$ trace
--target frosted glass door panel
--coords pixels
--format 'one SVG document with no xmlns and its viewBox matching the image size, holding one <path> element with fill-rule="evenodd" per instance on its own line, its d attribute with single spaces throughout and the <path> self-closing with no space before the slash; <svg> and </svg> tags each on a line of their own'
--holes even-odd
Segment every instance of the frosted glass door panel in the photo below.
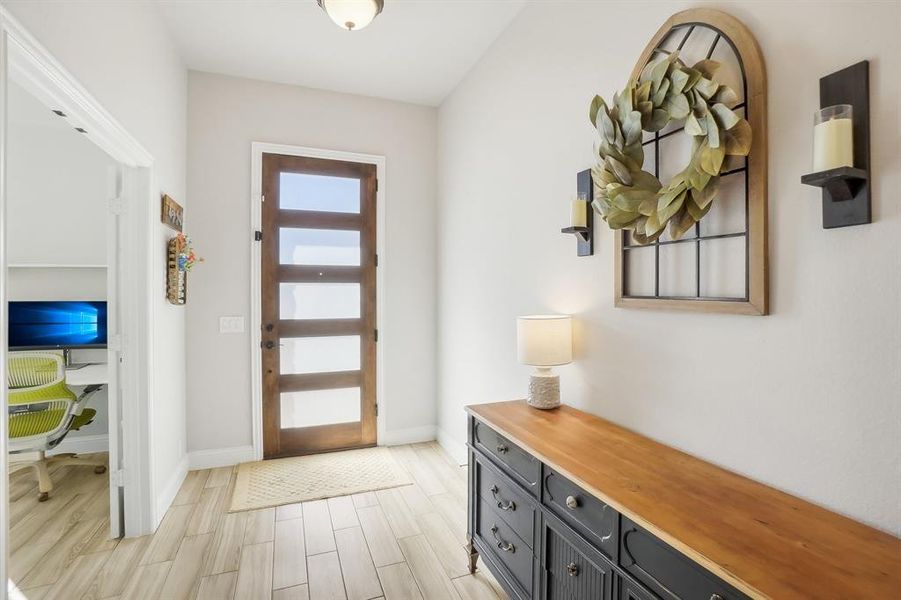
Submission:
<svg viewBox="0 0 901 600">
<path fill-rule="evenodd" d="M 360 213 L 360 179 L 351 178 L 284 172 L 280 176 L 279 208 L 283 209 L 346 213 Z"/>
<path fill-rule="evenodd" d="M 328 337 L 281 338 L 280 365 L 281 375 L 347 371 L 355 371 L 360 369 L 360 336 L 332 336 Z"/>
<path fill-rule="evenodd" d="M 329 319 L 360 318 L 361 312 L 360 283 L 280 283 L 280 316 L 281 320 L 304 319 Z"/>
<path fill-rule="evenodd" d="M 280 427 L 284 429 L 291 428 L 308 427 L 351 422 L 359 422 L 361 418 L 360 409 L 360 388 L 344 388 L 338 389 L 281 393 L 280 398 Z"/>
<path fill-rule="evenodd" d="M 360 231 L 354 231 L 319 229 L 289 228 L 279 228 L 279 244 L 280 264 L 287 265 L 360 266 Z"/>
</svg>

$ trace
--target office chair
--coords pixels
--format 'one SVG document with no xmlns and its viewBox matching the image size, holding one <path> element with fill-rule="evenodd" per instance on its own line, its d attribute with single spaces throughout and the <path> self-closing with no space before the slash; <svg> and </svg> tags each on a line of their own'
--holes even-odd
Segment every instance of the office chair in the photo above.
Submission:
<svg viewBox="0 0 901 600">
<path fill-rule="evenodd" d="M 39 457 L 33 461 L 24 460 L 10 464 L 10 474 L 24 468 L 32 467 L 36 471 L 40 502 L 46 501 L 53 486 L 48 467 L 53 464 L 94 466 L 94 473 L 101 474 L 107 470 L 104 460 L 83 458 L 73 454 L 63 454 L 47 457 L 45 453 L 59 444 L 69 432 L 89 424 L 96 414 L 96 410 L 86 407 L 87 402 L 103 386 L 97 385 L 87 386 L 78 397 L 66 386 L 64 361 L 61 355 L 48 352 L 15 352 L 8 356 L 8 413 L 9 453 L 14 454 L 37 452 Z"/>
</svg>

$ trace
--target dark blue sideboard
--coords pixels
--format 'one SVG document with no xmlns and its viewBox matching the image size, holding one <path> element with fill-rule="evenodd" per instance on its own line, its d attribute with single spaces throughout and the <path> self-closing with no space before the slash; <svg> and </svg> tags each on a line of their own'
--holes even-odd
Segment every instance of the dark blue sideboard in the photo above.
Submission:
<svg viewBox="0 0 901 600">
<path fill-rule="evenodd" d="M 474 572 L 479 558 L 514 600 L 730 600 L 768 598 L 781 600 L 870 599 L 901 599 L 901 539 L 667 446 L 591 414 L 566 406 L 544 411 L 531 408 L 522 400 L 468 406 L 469 511 L 468 520 L 470 570 Z"/>
<path fill-rule="evenodd" d="M 470 570 L 474 571 L 479 557 L 511 597 L 520 600 L 644 600 L 667 599 L 740 600 L 748 597 L 679 553 L 484 423 L 470 416 L 469 425 L 469 500 Z"/>
</svg>

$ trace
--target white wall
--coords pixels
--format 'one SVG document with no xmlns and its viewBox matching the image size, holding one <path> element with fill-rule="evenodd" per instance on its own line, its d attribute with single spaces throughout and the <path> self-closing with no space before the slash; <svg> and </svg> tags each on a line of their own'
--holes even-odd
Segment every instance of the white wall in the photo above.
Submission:
<svg viewBox="0 0 901 600">
<path fill-rule="evenodd" d="M 8 218 L 8 262 L 14 265 L 106 265 L 106 229 L 109 170 L 115 163 L 108 155 L 16 83 L 11 83 L 8 95 Z"/>
<path fill-rule="evenodd" d="M 586 116 L 593 93 L 609 97 L 626 82 L 635 60 L 661 23 L 686 3 L 559 2 L 530 4 L 439 110 L 439 424 L 443 441 L 457 452 L 465 438 L 463 405 L 525 396 L 528 370 L 515 362 L 515 315 L 549 311 L 576 315 L 576 363 L 561 370 L 563 402 L 603 416 L 681 449 L 901 535 L 901 245 L 901 219 L 897 191 L 901 183 L 898 146 L 901 57 L 901 5 L 894 3 L 818 3 L 754 2 L 720 3 L 753 31 L 763 49 L 769 74 L 771 317 L 751 317 L 613 309 L 613 234 L 601 227 L 593 258 L 577 258 L 573 237 L 558 233 L 568 218 L 566 202 L 575 191 L 575 173 L 591 165 L 594 135 Z M 870 59 L 874 221 L 872 225 L 827 231 L 821 228 L 820 191 L 798 183 L 811 161 L 812 113 L 818 106 L 818 77 L 863 59 Z"/>
<path fill-rule="evenodd" d="M 189 73 L 188 187 L 193 207 L 187 229 L 205 262 L 190 273 L 187 340 L 188 364 L 188 439 L 191 452 L 252 445 L 250 354 L 248 335 L 218 334 L 218 316 L 243 315 L 250 324 L 250 148 L 253 141 L 268 142 L 381 155 L 386 157 L 387 256 L 379 257 L 387 294 L 379 336 L 386 358 L 386 398 L 379 399 L 387 420 L 385 441 L 433 437 L 435 418 L 434 382 L 435 196 L 436 109 L 415 105 L 196 72 Z"/>
<path fill-rule="evenodd" d="M 186 219 L 190 219 L 185 193 L 186 71 L 153 2 L 140 1 L 114 2 L 91 0 L 80 2 L 42 2 L 6 0 L 2 3 L 154 157 L 153 173 L 158 187 L 186 206 Z M 158 508 L 164 508 L 186 465 L 185 406 L 184 308 L 169 305 L 165 299 L 165 242 L 173 232 L 158 222 L 159 205 L 145 207 L 154 222 L 153 289 L 160 291 L 154 298 L 152 321 L 152 363 L 151 481 Z M 163 511 L 157 510 L 157 523 Z"/>
</svg>

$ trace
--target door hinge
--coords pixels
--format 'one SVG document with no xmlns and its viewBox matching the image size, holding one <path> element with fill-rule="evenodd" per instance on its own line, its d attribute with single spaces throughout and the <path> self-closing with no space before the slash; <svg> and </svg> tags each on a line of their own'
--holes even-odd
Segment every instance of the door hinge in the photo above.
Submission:
<svg viewBox="0 0 901 600">
<path fill-rule="evenodd" d="M 107 344 L 107 348 L 112 351 L 121 352 L 123 345 L 123 336 L 120 334 L 115 334 L 108 337 Z"/>
<path fill-rule="evenodd" d="M 109 199 L 108 204 L 108 208 L 109 212 L 115 215 L 120 215 L 124 213 L 125 207 L 125 203 L 121 197 L 117 197 Z"/>
<path fill-rule="evenodd" d="M 112 471 L 110 475 L 111 485 L 118 487 L 125 487 L 125 471 L 121 469 Z"/>
<path fill-rule="evenodd" d="M 374 328 L 374 341 L 377 342 L 378 342 L 379 334 L 377 327 L 375 330 Z"/>
<path fill-rule="evenodd" d="M 376 252 L 374 259 L 374 264 L 377 268 L 379 265 L 379 257 L 377 253 Z"/>
<path fill-rule="evenodd" d="M 262 241 L 263 237 L 263 235 L 262 231 L 257 230 L 255 231 L 254 232 L 254 241 Z"/>
<path fill-rule="evenodd" d="M 375 416 L 378 416 L 379 412 L 379 406 L 377 402 L 375 405 Z"/>
<path fill-rule="evenodd" d="M 378 192 L 379 188 L 379 181 L 376 177 L 375 182 L 375 191 Z"/>
</svg>

